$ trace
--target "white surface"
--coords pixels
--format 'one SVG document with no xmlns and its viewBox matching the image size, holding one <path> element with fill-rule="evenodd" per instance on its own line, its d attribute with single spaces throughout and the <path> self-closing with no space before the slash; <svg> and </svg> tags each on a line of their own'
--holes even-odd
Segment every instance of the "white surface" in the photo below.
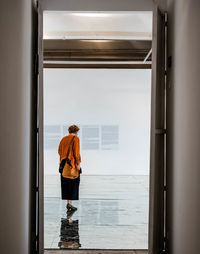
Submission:
<svg viewBox="0 0 200 254">
<path fill-rule="evenodd" d="M 133 39 L 150 40 L 152 39 L 152 11 L 140 12 L 133 12 L 135 11 L 125 12 L 49 12 L 45 11 L 44 14 L 44 39 L 118 39 L 129 40 Z"/>
<path fill-rule="evenodd" d="M 199 237 L 200 233 L 200 223 L 199 212 L 200 204 L 199 200 L 200 186 L 199 182 L 200 176 L 200 140 L 199 136 L 200 124 L 200 67 L 199 63 L 200 53 L 199 49 L 200 31 L 199 27 L 200 23 L 199 13 L 200 7 L 200 1 L 174 0 L 168 1 L 169 17 L 169 55 L 172 56 L 172 66 L 169 70 L 168 97 L 168 102 L 169 108 L 167 138 L 168 136 L 168 166 L 167 170 L 168 174 L 168 198 L 169 204 L 168 219 L 169 253 L 174 254 L 194 254 L 199 253 L 200 245 Z"/>
<path fill-rule="evenodd" d="M 32 70 L 32 44 L 31 39 L 33 38 L 32 31 L 33 27 L 31 18 L 33 13 L 32 8 L 32 1 L 28 0 L 10 1 L 12 0 L 3 0 L 0 4 L 0 29 L 1 33 L 0 46 L 1 59 L 0 76 L 0 117 L 1 121 L 0 130 L 0 191 L 1 195 L 0 218 L 0 223 L 1 227 L 0 234 L 0 254 L 25 254 L 30 253 L 29 246 L 30 240 L 29 236 L 30 228 L 30 166 L 31 144 L 30 144 L 32 132 L 31 131 L 31 102 Z"/>
<path fill-rule="evenodd" d="M 133 174 L 144 175 L 148 175 L 149 170 L 150 134 L 150 102 L 151 70 L 93 69 L 44 69 L 44 121 L 45 125 L 66 125 L 76 124 L 80 126 L 89 125 L 101 126 L 104 125 L 117 125 L 119 128 L 119 138 L 118 149 L 108 150 L 82 150 L 82 138 L 80 130 L 80 137 L 82 162 L 81 165 L 84 170 L 84 174 L 105 174 L 128 175 Z M 53 150 L 45 150 L 45 174 L 53 174 L 57 173 L 59 160 L 57 151 L 59 139 Z M 66 131 L 65 135 L 69 135 Z"/>
</svg>

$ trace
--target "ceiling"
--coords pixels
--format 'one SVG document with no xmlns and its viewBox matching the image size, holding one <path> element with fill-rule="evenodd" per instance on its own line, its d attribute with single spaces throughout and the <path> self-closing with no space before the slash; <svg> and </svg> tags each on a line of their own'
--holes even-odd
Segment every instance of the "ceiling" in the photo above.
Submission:
<svg viewBox="0 0 200 254">
<path fill-rule="evenodd" d="M 152 12 L 148 11 L 142 12 L 100 12 L 53 12 L 45 11 L 44 14 L 44 39 L 101 39 L 124 40 L 152 40 Z"/>
</svg>

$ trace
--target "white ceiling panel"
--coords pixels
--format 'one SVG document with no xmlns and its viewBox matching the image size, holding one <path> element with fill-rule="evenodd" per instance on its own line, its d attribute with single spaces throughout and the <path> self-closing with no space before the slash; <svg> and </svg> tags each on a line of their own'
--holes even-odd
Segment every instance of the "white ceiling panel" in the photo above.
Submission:
<svg viewBox="0 0 200 254">
<path fill-rule="evenodd" d="M 148 11 L 144 12 L 51 12 L 47 11 L 49 12 L 44 12 L 44 39 L 102 39 L 143 40 L 152 40 L 152 12 Z"/>
</svg>

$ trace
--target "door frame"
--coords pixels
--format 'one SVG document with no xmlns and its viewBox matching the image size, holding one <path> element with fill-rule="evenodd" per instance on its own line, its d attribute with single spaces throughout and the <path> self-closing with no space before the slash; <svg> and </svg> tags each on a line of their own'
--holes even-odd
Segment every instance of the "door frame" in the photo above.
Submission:
<svg viewBox="0 0 200 254">
<path fill-rule="evenodd" d="M 126 0 L 121 5 L 121 0 L 117 0 L 115 4 L 110 4 L 113 0 L 110 1 L 104 0 L 101 1 L 101 5 L 93 6 L 97 1 L 87 0 L 82 0 L 72 1 L 68 0 L 64 1 L 58 0 L 57 1 L 51 0 L 38 0 L 38 87 L 37 124 L 37 133 L 38 131 L 37 140 L 37 177 L 38 193 L 37 204 L 38 212 L 37 217 L 38 239 L 37 243 L 38 245 L 38 249 L 37 253 L 42 254 L 44 253 L 44 193 L 43 189 L 44 185 L 44 141 L 43 133 L 44 129 L 43 116 L 43 12 L 56 10 L 57 11 L 101 11 L 116 11 L 152 11 L 154 16 L 154 14 L 158 9 L 158 5 L 154 3 L 148 2 L 144 0 Z M 154 222 L 157 220 L 156 223 L 164 223 L 163 218 L 154 218 L 149 208 L 149 216 L 150 222 Z M 155 188 L 150 189 L 150 203 L 155 197 Z M 149 232 L 154 232 L 154 224 L 149 225 Z M 152 246 L 153 239 L 149 238 L 149 247 Z M 151 173 L 150 178 L 153 172 L 154 175 L 154 166 L 151 165 Z M 152 76 L 154 71 L 154 65 L 152 65 Z M 86 1 L 87 4 L 83 6 L 83 1 Z M 158 48 L 154 48 L 154 55 Z M 152 89 L 156 89 L 155 88 L 152 84 Z M 156 254 L 158 253 L 150 252 L 152 254 Z M 155 40 L 154 35 L 152 40 Z M 154 151 L 152 156 L 155 156 Z M 151 184 L 152 179 L 150 179 L 150 184 Z M 153 106 L 151 104 L 151 111 Z M 151 118 L 151 123 L 153 120 L 151 116 Z M 151 134 L 152 132 L 152 126 L 151 128 Z M 160 181 L 164 181 L 161 178 Z"/>
<path fill-rule="evenodd" d="M 149 186 L 150 190 L 149 195 L 149 254 L 156 254 L 165 253 L 167 236 L 166 229 L 166 200 L 167 196 L 166 167 L 167 160 L 166 159 L 166 136 L 167 132 L 166 127 L 166 106 L 167 108 L 166 97 L 167 71 L 167 16 L 167 12 L 162 12 L 156 4 L 153 11 L 153 25 L 152 48 L 152 81 L 151 88 L 152 86 L 151 97 L 151 129 L 150 152 L 150 179 Z"/>
</svg>

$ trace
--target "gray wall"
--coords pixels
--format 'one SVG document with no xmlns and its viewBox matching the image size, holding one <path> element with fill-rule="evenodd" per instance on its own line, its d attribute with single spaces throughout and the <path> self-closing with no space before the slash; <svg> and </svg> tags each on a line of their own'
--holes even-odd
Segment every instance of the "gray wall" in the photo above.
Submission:
<svg viewBox="0 0 200 254">
<path fill-rule="evenodd" d="M 0 191 L 1 195 L 0 214 L 0 254 L 25 254 L 29 253 L 29 195 L 30 143 L 30 109 L 31 67 L 31 0 L 1 0 L 0 7 L 0 31 L 1 35 L 0 42 L 0 54 L 1 58 L 0 65 L 0 117 L 1 121 L 0 130 Z"/>
<path fill-rule="evenodd" d="M 55 0 L 43 0 L 42 5 L 44 10 L 54 11 L 58 10 L 58 11 L 62 10 L 69 11 L 136 11 L 147 11 L 152 10 L 152 0 L 122 0 L 124 1 L 118 0 Z M 159 1 L 163 2 L 165 0 L 159 0 Z"/>
<path fill-rule="evenodd" d="M 168 222 L 169 254 L 195 254 L 199 252 L 200 246 L 200 242 L 199 238 L 200 232 L 200 218 L 199 214 L 200 204 L 200 140 L 199 136 L 200 124 L 200 67 L 199 63 L 200 53 L 199 47 L 200 33 L 200 15 L 200 0 L 195 0 L 191 1 L 185 0 L 168 0 L 169 24 L 169 53 L 172 57 L 172 67 L 169 74 L 168 103 L 169 108 L 168 113 L 168 164 L 167 168 L 168 174 L 169 193 L 168 204 L 168 212 L 169 218 Z"/>
<path fill-rule="evenodd" d="M 199 14 L 200 0 L 168 0 L 169 22 L 169 53 L 172 57 L 172 67 L 170 71 L 168 94 L 168 172 L 169 193 L 168 204 L 168 211 L 169 217 L 168 222 L 169 254 L 196 254 L 200 248 L 199 234 L 200 228 L 199 210 L 200 178 L 200 140 L 198 136 L 200 127 L 200 108 L 199 103 L 200 99 L 200 70 L 198 60 L 200 56 L 199 46 L 200 32 L 199 26 L 200 22 Z M 1 120 L 0 135 L 0 191 L 1 195 L 0 218 L 1 229 L 0 234 L 0 253 L 28 254 L 29 250 L 29 195 L 30 143 L 30 122 L 31 110 L 30 106 L 31 76 L 31 0 L 2 0 L 0 7 L 0 29 L 1 33 L 0 46 L 1 53 L 0 72 L 0 116 Z"/>
</svg>

